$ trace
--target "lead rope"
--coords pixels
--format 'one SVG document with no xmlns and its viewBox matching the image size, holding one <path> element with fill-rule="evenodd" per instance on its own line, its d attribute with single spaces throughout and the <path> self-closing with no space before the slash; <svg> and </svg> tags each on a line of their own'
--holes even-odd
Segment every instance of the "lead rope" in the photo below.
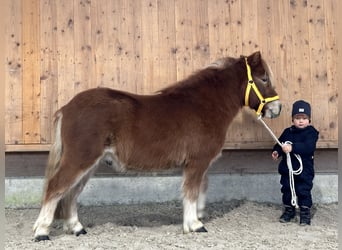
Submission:
<svg viewBox="0 0 342 250">
<path fill-rule="evenodd" d="M 298 207 L 297 198 L 295 190 L 294 177 L 294 175 L 298 175 L 302 173 L 303 167 L 302 161 L 300 155 L 296 154 L 293 155 L 296 157 L 300 164 L 300 167 L 295 172 L 293 169 L 291 160 L 290 153 L 286 153 L 287 160 L 286 158 L 286 160 L 289 172 L 289 176 L 291 193 L 291 197 L 292 197 L 291 201 L 291 205 L 296 207 L 297 209 Z M 260 114 L 258 117 L 258 119 L 264 126 L 269 132 L 270 134 L 277 143 L 278 145 L 282 147 L 283 144 L 292 144 L 292 142 L 288 141 L 284 142 L 286 143 L 281 143 L 273 132 L 269 127 L 263 120 Z"/>
</svg>

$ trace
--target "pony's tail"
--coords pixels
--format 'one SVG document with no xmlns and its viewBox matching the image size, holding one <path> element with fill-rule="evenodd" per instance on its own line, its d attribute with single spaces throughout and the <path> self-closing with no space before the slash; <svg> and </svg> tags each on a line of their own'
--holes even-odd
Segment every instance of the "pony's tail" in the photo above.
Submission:
<svg viewBox="0 0 342 250">
<path fill-rule="evenodd" d="M 51 179 L 57 172 L 59 170 L 60 162 L 62 156 L 63 148 L 61 135 L 62 117 L 62 113 L 61 111 L 57 111 L 55 115 L 54 128 L 55 126 L 55 139 L 50 149 L 47 166 L 45 172 L 45 177 L 44 194 L 46 194 L 48 184 Z"/>
<path fill-rule="evenodd" d="M 56 112 L 55 117 L 54 123 L 55 131 L 55 138 L 54 142 L 51 147 L 49 154 L 48 161 L 45 174 L 44 197 L 46 196 L 48 185 L 50 181 L 60 169 L 60 163 L 63 152 L 63 146 L 61 134 L 62 120 L 63 116 L 62 111 L 61 112 L 60 110 Z M 66 206 L 68 202 L 67 199 L 63 198 L 58 202 L 54 215 L 54 219 L 62 219 L 66 217 L 67 213 L 64 209 Z"/>
</svg>

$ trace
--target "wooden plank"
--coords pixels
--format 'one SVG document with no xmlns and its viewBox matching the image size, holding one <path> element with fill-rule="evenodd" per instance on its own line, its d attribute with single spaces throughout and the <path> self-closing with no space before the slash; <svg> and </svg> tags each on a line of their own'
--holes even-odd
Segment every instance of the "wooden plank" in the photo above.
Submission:
<svg viewBox="0 0 342 250">
<path fill-rule="evenodd" d="M 229 26 L 230 30 L 230 31 L 227 35 L 227 32 L 224 32 L 225 36 L 226 50 L 224 50 L 224 51 L 226 55 L 238 57 L 242 54 L 242 27 L 241 4 L 242 0 L 236 0 L 234 1 L 229 1 L 228 4 L 228 8 L 224 6 L 222 7 L 226 10 L 229 9 L 228 16 L 228 20 L 224 20 L 225 24 L 225 26 Z M 229 23 L 226 25 L 227 21 Z"/>
<path fill-rule="evenodd" d="M 291 85 L 290 100 L 292 103 L 299 99 L 303 99 L 307 101 L 312 102 L 311 82 L 310 61 L 310 48 L 309 43 L 313 42 L 309 39 L 308 18 L 308 9 L 305 4 L 301 4 L 294 2 L 290 2 L 291 17 L 292 29 L 291 35 L 292 39 L 292 49 L 293 53 L 291 63 L 293 73 Z"/>
<path fill-rule="evenodd" d="M 107 6 L 108 1 L 93 1 L 91 4 L 91 13 L 89 18 L 91 22 L 91 26 L 92 32 L 91 38 L 93 55 L 93 64 L 91 72 L 92 76 L 93 86 L 95 87 L 104 86 L 106 82 L 106 86 L 113 87 L 104 77 L 107 68 L 104 67 L 108 65 L 108 63 L 104 61 L 106 60 L 107 42 L 108 39 L 105 39 L 107 30 L 107 24 L 105 14 L 110 9 Z"/>
<path fill-rule="evenodd" d="M 274 72 L 274 85 L 282 103 L 282 110 L 280 116 L 276 119 L 267 121 L 268 125 L 273 129 L 276 135 L 280 136 L 285 127 L 291 126 L 291 118 L 292 100 L 290 100 L 291 94 L 291 87 L 293 80 L 291 77 L 293 73 L 292 72 L 292 38 L 291 33 L 292 31 L 291 18 L 292 20 L 289 2 L 283 1 L 270 1 L 272 16 L 272 33 L 274 37 L 271 47 L 274 54 L 273 70 Z"/>
<path fill-rule="evenodd" d="M 160 43 L 159 45 L 158 24 L 158 0 L 148 1 L 141 0 L 142 26 L 142 50 L 143 72 L 143 83 L 140 89 L 139 87 L 139 92 L 144 93 L 150 93 L 155 91 L 159 89 L 160 75 L 159 54 L 158 56 L 159 49 Z"/>
<path fill-rule="evenodd" d="M 57 25 L 56 27 L 57 53 L 56 59 L 57 57 L 58 73 L 58 108 L 64 105 L 74 96 L 75 76 L 74 47 L 74 6 L 73 1 L 66 0 L 56 1 Z"/>
<path fill-rule="evenodd" d="M 119 42 L 120 50 L 118 50 L 118 57 L 117 57 L 119 68 L 118 75 L 119 73 L 119 80 L 117 83 L 117 88 L 127 91 L 136 93 L 138 88 L 136 84 L 140 84 L 140 77 L 142 73 L 142 68 L 140 57 L 135 56 L 141 51 L 141 24 L 140 1 L 128 0 L 130 1 L 123 1 L 118 7 L 118 13 L 116 14 L 118 18 L 118 35 L 117 39 Z"/>
<path fill-rule="evenodd" d="M 5 152 L 34 152 L 45 151 L 49 151 L 51 146 L 51 144 L 6 144 L 5 147 Z"/>
<path fill-rule="evenodd" d="M 191 1 L 190 9 L 192 10 L 191 14 L 192 18 L 192 27 L 193 31 L 191 32 L 192 36 L 192 42 L 193 70 L 197 70 L 201 68 L 210 63 L 210 58 L 209 41 L 208 34 L 209 36 L 208 13 L 208 0 L 198 0 L 196 1 Z"/>
<path fill-rule="evenodd" d="M 57 53 L 56 46 L 56 38 L 57 16 L 55 3 L 47 0 L 40 1 L 40 42 L 41 52 L 40 73 L 41 95 L 41 144 L 48 144 L 52 142 L 53 138 L 53 119 L 55 111 L 58 109 L 58 81 L 57 76 L 58 72 L 57 67 L 58 69 L 56 57 Z"/>
<path fill-rule="evenodd" d="M 158 27 L 159 51 L 158 53 L 160 58 L 159 63 L 160 71 L 159 69 L 160 76 L 160 80 L 159 84 L 158 89 L 165 87 L 170 84 L 177 81 L 177 63 L 176 56 L 177 52 L 176 45 L 176 39 L 175 16 L 175 0 L 166 1 L 162 1 L 158 0 Z"/>
<path fill-rule="evenodd" d="M 177 60 L 177 80 L 181 80 L 190 74 L 194 71 L 192 61 L 193 61 L 192 50 L 193 41 L 192 40 L 192 35 L 193 30 L 192 23 L 192 18 L 194 14 L 191 8 L 190 1 L 175 0 L 175 16 L 176 38 L 176 48 L 177 52 L 176 56 Z"/>
<path fill-rule="evenodd" d="M 325 31 L 326 45 L 327 67 L 327 77 L 328 87 L 327 92 L 328 106 L 329 126 L 329 132 L 326 136 L 328 140 L 334 140 L 334 138 L 338 138 L 338 120 L 336 119 L 338 116 L 338 83 L 340 82 L 337 75 L 338 69 L 338 57 L 335 55 L 338 55 L 337 40 L 335 32 L 338 30 L 336 21 L 337 22 L 338 18 L 337 16 L 339 12 L 335 10 L 336 6 L 336 2 L 332 1 L 324 1 L 325 21 Z"/>
<path fill-rule="evenodd" d="M 242 44 L 241 39 L 241 4 L 240 0 L 234 1 L 216 0 L 214 1 L 208 1 L 209 34 L 210 54 L 210 61 L 216 60 L 223 57 L 228 56 L 235 57 L 240 56 L 242 51 L 241 48 Z"/>
<path fill-rule="evenodd" d="M 222 21 L 225 17 L 224 13 L 223 13 L 226 8 L 222 8 L 222 0 L 211 0 L 213 1 L 208 1 L 208 33 L 210 49 L 209 54 L 210 52 L 210 62 L 213 62 L 222 56 L 222 47 L 221 47 L 223 43 L 222 34 L 223 34 L 220 30 L 221 25 Z"/>
<path fill-rule="evenodd" d="M 130 76 L 130 84 L 134 84 L 134 89 L 132 89 L 136 93 L 143 93 L 140 88 L 143 86 L 143 82 L 142 78 L 144 77 L 143 72 L 143 67 L 142 48 L 143 44 L 142 39 L 142 18 L 141 1 L 131 0 L 132 12 L 133 17 L 131 21 L 132 29 L 132 64 Z"/>
<path fill-rule="evenodd" d="M 22 95 L 22 91 L 23 87 L 22 82 L 22 50 L 23 46 L 22 41 L 22 29 L 21 25 L 22 21 L 21 10 L 21 0 L 15 0 L 11 1 L 6 1 L 4 7 L 6 15 L 4 26 L 5 32 L 4 36 L 5 42 L 5 60 L 6 58 L 5 67 L 5 144 L 19 144 L 23 143 L 22 121 L 23 117 L 22 102 L 23 102 Z"/>
<path fill-rule="evenodd" d="M 123 46 L 120 32 L 121 18 L 121 13 L 123 2 L 121 1 L 101 1 L 96 3 L 96 15 L 94 15 L 92 10 L 92 26 L 94 26 L 93 35 L 96 36 L 94 45 L 95 47 L 94 53 L 95 61 L 95 75 L 97 86 L 103 86 L 115 88 L 120 88 L 120 83 L 122 82 L 120 68 L 120 63 L 121 55 L 123 52 Z"/>
<path fill-rule="evenodd" d="M 75 65 L 74 94 L 76 94 L 92 87 L 92 77 L 91 73 L 92 65 L 92 58 L 93 54 L 91 40 L 91 30 L 90 11 L 91 13 L 90 1 L 84 0 L 74 0 L 74 18 L 73 22 L 74 28 L 74 61 Z"/>
<path fill-rule="evenodd" d="M 40 28 L 40 24 L 39 20 L 40 12 L 39 0 L 22 1 L 22 39 L 23 49 L 22 51 L 23 63 L 23 133 L 24 143 L 40 143 L 40 67 L 40 41 L 39 37 L 40 33 L 39 28 Z"/>
<path fill-rule="evenodd" d="M 257 19 L 258 21 L 257 12 L 257 0 L 246 0 L 241 2 L 241 10 L 242 44 L 242 53 L 240 54 L 247 55 L 248 55 L 252 53 L 257 50 L 258 50 L 259 44 L 257 38 L 258 38 L 258 34 Z"/>
<path fill-rule="evenodd" d="M 336 120 L 336 118 L 332 118 L 328 116 L 329 110 L 327 94 L 327 90 L 329 87 L 327 79 L 327 62 L 326 53 L 325 28 L 324 8 L 323 0 L 312 0 L 308 6 L 308 21 L 310 53 L 311 85 L 312 94 L 315 96 L 311 98 L 312 112 L 312 121 L 314 126 L 320 131 L 319 138 L 320 140 L 324 140 L 328 139 L 330 119 Z"/>
</svg>

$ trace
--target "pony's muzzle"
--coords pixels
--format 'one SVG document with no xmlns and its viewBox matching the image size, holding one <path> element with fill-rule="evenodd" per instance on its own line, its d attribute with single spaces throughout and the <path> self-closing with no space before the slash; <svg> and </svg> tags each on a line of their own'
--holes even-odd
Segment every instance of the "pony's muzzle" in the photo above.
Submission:
<svg viewBox="0 0 342 250">
<path fill-rule="evenodd" d="M 279 100 L 278 100 L 271 102 L 265 105 L 263 116 L 267 118 L 274 119 L 272 118 L 277 118 L 280 114 L 282 107 L 282 105 Z"/>
</svg>

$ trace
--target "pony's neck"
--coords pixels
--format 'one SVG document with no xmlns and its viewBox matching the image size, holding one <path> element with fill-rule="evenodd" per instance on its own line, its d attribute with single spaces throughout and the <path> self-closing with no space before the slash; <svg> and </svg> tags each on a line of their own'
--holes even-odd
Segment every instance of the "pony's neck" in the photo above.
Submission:
<svg viewBox="0 0 342 250">
<path fill-rule="evenodd" d="M 227 126 L 232 121 L 243 105 L 242 95 L 243 96 L 241 84 L 242 80 L 240 74 L 240 72 L 235 69 L 225 69 L 219 70 L 207 68 L 202 70 L 187 78 L 161 91 L 162 94 L 166 95 L 181 96 L 196 106 L 198 110 L 208 111 L 204 113 L 214 122 Z"/>
</svg>

